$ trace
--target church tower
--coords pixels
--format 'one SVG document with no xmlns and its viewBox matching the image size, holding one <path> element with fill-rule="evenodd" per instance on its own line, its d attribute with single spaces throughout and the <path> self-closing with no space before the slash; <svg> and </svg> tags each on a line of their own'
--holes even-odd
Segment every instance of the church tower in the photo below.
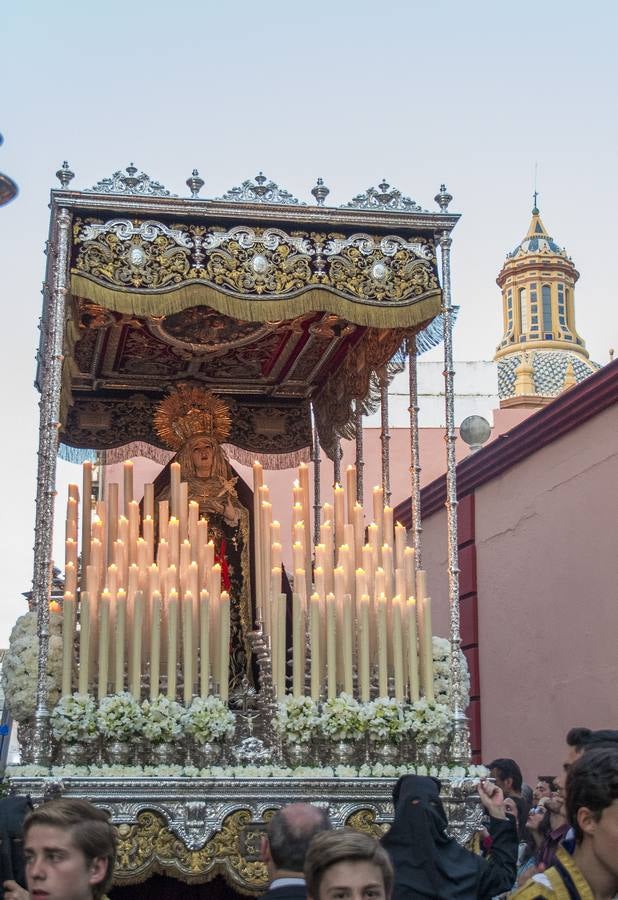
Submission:
<svg viewBox="0 0 618 900">
<path fill-rule="evenodd" d="M 598 368 L 590 359 L 583 340 L 576 332 L 574 311 L 574 290 L 579 274 L 569 256 L 549 236 L 540 217 L 535 195 L 535 203 L 529 228 L 523 240 L 508 256 L 496 281 L 502 291 L 504 333 L 495 355 L 498 366 L 500 407 L 542 406 Z"/>
</svg>

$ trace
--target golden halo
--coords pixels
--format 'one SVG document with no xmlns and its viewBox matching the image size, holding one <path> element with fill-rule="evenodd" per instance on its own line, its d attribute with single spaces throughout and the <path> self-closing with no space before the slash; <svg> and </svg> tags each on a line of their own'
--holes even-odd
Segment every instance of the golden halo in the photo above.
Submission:
<svg viewBox="0 0 618 900">
<path fill-rule="evenodd" d="M 172 450 L 179 450 L 188 439 L 197 435 L 206 435 L 220 444 L 228 437 L 231 429 L 231 417 L 228 405 L 210 391 L 200 387 L 180 384 L 169 393 L 157 406 L 153 420 L 155 431 L 164 443 Z"/>
</svg>

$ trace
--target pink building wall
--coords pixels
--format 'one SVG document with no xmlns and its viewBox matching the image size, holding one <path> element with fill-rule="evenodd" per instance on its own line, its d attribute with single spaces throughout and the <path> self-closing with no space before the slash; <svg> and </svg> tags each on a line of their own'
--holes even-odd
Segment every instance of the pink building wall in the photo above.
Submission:
<svg viewBox="0 0 618 900">
<path fill-rule="evenodd" d="M 618 530 L 616 526 L 618 503 L 618 418 L 614 404 L 475 488 L 474 492 L 476 571 L 482 748 L 484 762 L 498 755 L 516 758 L 529 781 L 541 772 L 557 772 L 562 760 L 565 733 L 571 726 L 616 727 L 618 723 Z M 448 633 L 448 590 L 446 580 L 446 514 L 441 508 L 423 521 L 423 561 L 433 599 L 434 633 Z"/>
</svg>

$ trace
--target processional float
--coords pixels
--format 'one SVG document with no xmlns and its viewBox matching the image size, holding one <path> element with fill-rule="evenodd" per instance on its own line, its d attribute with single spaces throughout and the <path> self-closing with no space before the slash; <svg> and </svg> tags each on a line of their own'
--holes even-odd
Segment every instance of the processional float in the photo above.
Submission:
<svg viewBox="0 0 618 900">
<path fill-rule="evenodd" d="M 142 881 L 156 870 L 187 881 L 207 881 L 219 872 L 244 892 L 257 891 L 266 882 L 253 840 L 274 809 L 293 798 L 328 803 L 334 820 L 379 832 L 391 817 L 392 778 L 406 771 L 436 772 L 441 778 L 453 828 L 466 841 L 474 831 L 479 809 L 473 798 L 466 709 L 467 669 L 460 648 L 450 261 L 451 232 L 459 216 L 447 212 L 451 197 L 443 186 L 435 198 L 439 211 L 425 210 L 384 182 L 341 207 L 329 207 L 321 179 L 312 190 L 314 205 L 305 205 L 260 174 L 216 200 L 201 200 L 197 171 L 188 180 L 189 200 L 174 196 L 131 165 L 87 191 L 72 191 L 67 163 L 58 172 L 62 189 L 53 191 L 37 382 L 41 395 L 33 595 L 29 621 L 38 641 L 36 700 L 18 724 L 23 765 L 12 771 L 12 788 L 38 797 L 51 790 L 88 797 L 109 809 L 120 830 L 119 883 Z M 446 457 L 450 634 L 445 642 L 431 636 L 431 607 L 422 567 L 416 356 L 443 338 L 445 359 Z M 387 383 L 407 363 L 410 377 L 410 534 L 392 520 Z M 80 485 L 71 485 L 67 502 L 64 580 L 60 597 L 49 602 L 57 453 L 93 451 L 96 472 L 122 462 L 120 485 L 102 473 L 93 487 L 93 463 L 87 458 Z M 382 482 L 369 491 L 363 481 L 363 414 L 381 407 Z M 268 469 L 299 467 L 289 498 L 293 508 L 289 551 L 268 491 Z M 146 456 L 167 466 L 141 496 L 133 496 L 133 458 Z M 355 439 L 356 463 L 341 472 L 341 439 Z M 250 487 L 236 480 L 226 459 L 253 467 Z M 188 476 L 172 452 L 190 441 Z M 333 479 L 321 476 L 321 454 L 332 462 Z M 11 663 L 4 673 L 11 700 Z M 437 694 L 434 668 L 442 665 Z"/>
</svg>

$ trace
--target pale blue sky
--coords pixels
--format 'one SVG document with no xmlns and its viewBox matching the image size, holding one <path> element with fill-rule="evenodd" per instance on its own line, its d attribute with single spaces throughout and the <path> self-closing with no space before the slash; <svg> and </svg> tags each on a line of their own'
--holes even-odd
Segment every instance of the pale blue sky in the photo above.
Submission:
<svg viewBox="0 0 618 900">
<path fill-rule="evenodd" d="M 110 2 L 102 3 L 5 1 L 0 16 L 0 129 L 6 140 L 0 151 L 0 169 L 19 182 L 20 197 L 0 212 L 0 273 L 5 327 L 1 371 L 5 402 L 1 465 L 3 610 L 0 614 L 0 646 L 4 646 L 31 579 L 38 407 L 33 382 L 48 220 L 48 193 L 60 162 L 67 158 L 76 174 L 72 187 L 87 187 L 132 161 L 177 194 L 186 195 L 185 180 L 195 166 L 206 180 L 205 196 L 215 196 L 261 170 L 305 201 L 318 175 L 324 178 L 336 206 L 384 177 L 426 208 L 434 208 L 433 197 L 443 181 L 455 198 L 450 208 L 464 215 L 453 236 L 454 299 L 461 307 L 454 345 L 459 359 L 491 358 L 501 332 L 500 293 L 494 282 L 506 253 L 523 237 L 529 223 L 535 160 L 538 164 L 539 207 L 547 229 L 569 251 L 582 276 L 576 292 L 577 326 L 595 360 L 606 362 L 609 347 L 618 345 L 615 284 L 610 281 L 615 255 L 614 212 L 617 207 L 616 6 L 613 2 L 514 3 L 443 0 L 436 2 L 272 2 Z"/>
</svg>

